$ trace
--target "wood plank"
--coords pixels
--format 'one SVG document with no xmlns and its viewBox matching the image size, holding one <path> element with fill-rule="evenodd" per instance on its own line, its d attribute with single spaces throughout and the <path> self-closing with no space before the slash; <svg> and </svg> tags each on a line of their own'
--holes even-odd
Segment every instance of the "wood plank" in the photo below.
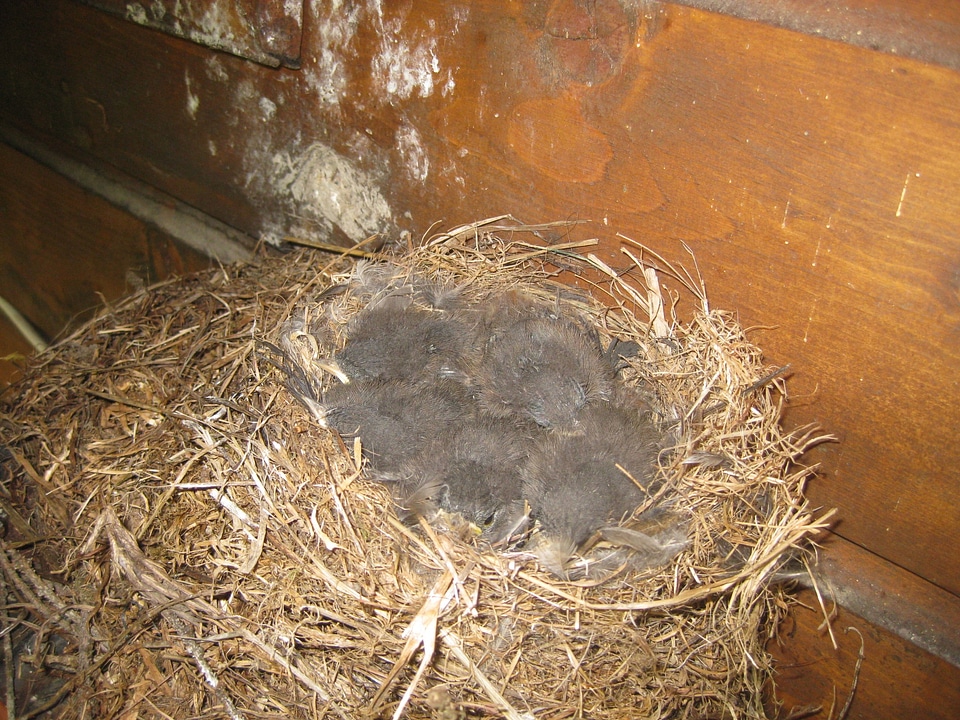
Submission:
<svg viewBox="0 0 960 720">
<path fill-rule="evenodd" d="M 825 0 L 683 0 L 679 4 L 732 15 L 866 48 L 960 69 L 960 6 L 950 0 L 863 0 L 857 3 L 843 4 Z"/>
<path fill-rule="evenodd" d="M 209 265 L 209 259 L 193 249 L 181 245 L 165 234 L 123 211 L 4 144 L 0 144 L 0 212 L 5 220 L 0 225 L 0 282 L 4 297 L 49 338 L 57 336 L 67 324 L 108 300 L 115 299 L 132 291 L 136 286 Z"/>
<path fill-rule="evenodd" d="M 823 540 L 823 550 L 819 559 L 820 589 L 824 596 L 871 623 L 960 668 L 960 598 L 951 594 L 855 545 L 835 536 L 829 536 Z"/>
<path fill-rule="evenodd" d="M 181 37 L 211 48 L 231 53 L 273 67 L 281 65 L 296 67 L 299 63 L 302 30 L 301 26 L 303 6 L 302 2 L 264 2 L 256 0 L 154 0 L 150 3 L 139 3 L 122 0 L 81 0 L 125 19 Z"/>
<path fill-rule="evenodd" d="M 954 113 L 960 102 L 960 75 L 944 68 L 720 15 L 667 4 L 472 2 L 458 9 L 435 0 L 402 7 L 360 2 L 347 14 L 316 3 L 305 18 L 302 70 L 270 70 L 116 21 L 65 1 L 45 0 L 0 9 L 0 103 L 10 121 L 35 134 L 55 136 L 251 234 L 341 234 L 354 240 L 373 229 L 419 235 L 437 221 L 450 224 L 507 212 L 531 221 L 588 218 L 604 239 L 598 254 L 615 266 L 623 263 L 614 231 L 642 240 L 671 257 L 682 257 L 681 240 L 696 253 L 715 307 L 737 309 L 746 325 L 767 327 L 752 334 L 774 364 L 794 363 L 790 423 L 818 422 L 838 435 L 841 443 L 818 450 L 824 476 L 810 486 L 814 502 L 840 508 L 839 534 L 956 595 L 960 590 L 960 506 L 957 502 L 960 361 L 960 131 Z"/>
<path fill-rule="evenodd" d="M 81 160 L 93 157 L 204 211 L 243 231 L 254 227 L 252 205 L 236 201 L 243 194 L 233 185 L 243 141 L 232 156 L 223 157 L 233 139 L 196 132 L 196 116 L 215 115 L 217 124 L 237 123 L 232 94 L 239 91 L 226 80 L 243 81 L 239 68 L 255 73 L 259 66 L 131 23 L 69 0 L 41 0 L 35 3 L 0 3 L 0 67 L 0 111 L 9 124 L 61 143 L 57 150 L 73 148 Z M 205 89 L 192 89 L 202 82 L 224 90 L 213 99 Z M 196 165 L 210 165 L 211 172 L 195 173 Z M 194 75 L 188 75 L 185 60 L 189 60 Z M 24 64 L 24 56 L 36 59 Z"/>
<path fill-rule="evenodd" d="M 788 718 L 799 708 L 821 707 L 821 711 L 801 716 L 822 720 L 838 717 L 851 689 L 863 637 L 863 660 L 852 703 L 846 718 L 850 720 L 896 720 L 913 717 L 946 720 L 953 719 L 960 704 L 960 669 L 921 650 L 907 641 L 872 624 L 841 608 L 831 623 L 839 647 L 835 650 L 823 625 L 823 614 L 812 591 L 804 591 L 800 598 L 805 605 L 796 608 L 781 628 L 780 642 L 771 642 L 770 647 L 777 661 L 776 695 L 781 705 L 778 711 L 770 704 L 770 717 Z"/>
</svg>

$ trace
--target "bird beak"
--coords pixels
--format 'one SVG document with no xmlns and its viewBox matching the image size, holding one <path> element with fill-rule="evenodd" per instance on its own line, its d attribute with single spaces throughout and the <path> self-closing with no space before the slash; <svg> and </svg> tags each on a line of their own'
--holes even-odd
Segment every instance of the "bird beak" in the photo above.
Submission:
<svg viewBox="0 0 960 720">
<path fill-rule="evenodd" d="M 342 384 L 350 384 L 350 379 L 342 370 L 336 362 L 336 361 L 332 359 L 328 361 L 318 361 L 314 364 L 321 369 L 334 375 Z"/>
<path fill-rule="evenodd" d="M 325 429 L 330 429 L 327 418 L 327 414 L 326 410 L 322 404 L 311 398 L 304 398 L 304 401 L 320 426 Z"/>
</svg>

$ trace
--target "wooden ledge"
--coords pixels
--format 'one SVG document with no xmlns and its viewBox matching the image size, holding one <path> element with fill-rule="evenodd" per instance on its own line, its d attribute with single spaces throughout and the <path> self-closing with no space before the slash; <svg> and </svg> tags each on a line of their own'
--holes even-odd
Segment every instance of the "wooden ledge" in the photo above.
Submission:
<svg viewBox="0 0 960 720">
<path fill-rule="evenodd" d="M 870 49 L 941 65 L 960 70 L 960 44 L 956 41 L 960 34 L 960 4 L 946 0 L 882 0 L 853 4 L 836 3 L 828 0 L 690 0 L 675 0 L 678 4 L 716 12 Z"/>
<path fill-rule="evenodd" d="M 824 595 L 851 612 L 955 666 L 960 669 L 960 598 L 858 546 L 836 535 L 831 535 L 825 543 L 820 559 L 820 571 L 825 587 L 820 588 Z"/>
</svg>

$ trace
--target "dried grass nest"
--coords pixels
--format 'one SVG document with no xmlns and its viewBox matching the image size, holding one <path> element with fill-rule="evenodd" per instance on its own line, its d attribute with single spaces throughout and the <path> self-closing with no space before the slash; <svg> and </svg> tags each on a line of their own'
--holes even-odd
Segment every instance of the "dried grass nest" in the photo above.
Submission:
<svg viewBox="0 0 960 720">
<path fill-rule="evenodd" d="M 417 274 L 471 287 L 476 293 L 515 288 L 571 304 L 594 320 L 601 337 L 635 341 L 642 348 L 624 372 L 625 381 L 656 387 L 655 410 L 678 427 L 679 446 L 663 456 L 660 471 L 691 513 L 689 547 L 665 567 L 597 582 L 561 583 L 522 553 L 499 554 L 425 524 L 410 528 L 399 521 L 386 488 L 365 478 L 357 450 L 315 423 L 284 387 L 284 376 L 260 354 L 292 316 L 308 322 L 322 290 L 352 272 L 356 260 L 303 250 L 221 268 L 146 289 L 103 311 L 35 361 L 23 379 L 5 394 L 0 411 L 4 589 L 3 663 L 8 685 L 17 671 L 21 719 L 52 711 L 57 717 L 409 718 L 634 718 L 765 717 L 761 689 L 773 672 L 766 646 L 790 599 L 773 577 L 790 558 L 802 557 L 826 517 L 815 518 L 802 493 L 812 469 L 797 463 L 804 450 L 823 438 L 809 428 L 786 434 L 779 425 L 785 387 L 730 314 L 710 309 L 697 278 L 625 238 L 622 248 L 631 268 L 616 273 L 576 243 L 544 246 L 535 228 L 496 219 L 445 232 L 389 260 Z M 559 267 L 585 273 L 602 302 L 562 292 L 553 278 Z M 659 280 L 691 290 L 700 304 L 689 323 L 679 322 Z"/>
</svg>

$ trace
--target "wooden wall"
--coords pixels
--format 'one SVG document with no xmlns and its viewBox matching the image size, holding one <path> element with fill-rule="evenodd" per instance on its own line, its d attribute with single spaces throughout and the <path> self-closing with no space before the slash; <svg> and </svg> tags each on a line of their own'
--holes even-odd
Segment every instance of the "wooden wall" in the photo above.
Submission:
<svg viewBox="0 0 960 720">
<path fill-rule="evenodd" d="M 506 212 L 530 222 L 564 219 L 590 220 L 573 233 L 601 237 L 599 255 L 614 267 L 625 265 L 615 233 L 638 239 L 671 258 L 686 259 L 684 245 L 695 254 L 715 307 L 736 310 L 774 365 L 793 363 L 789 424 L 818 423 L 839 438 L 811 454 L 824 472 L 809 488 L 815 503 L 839 509 L 839 522 L 824 551 L 846 605 L 903 637 L 874 647 L 878 663 L 902 641 L 946 657 L 915 682 L 960 684 L 960 471 L 960 123 L 960 13 L 950 1 L 873 0 L 856 12 L 828 3 L 779 2 L 772 13 L 753 2 L 694 3 L 723 12 L 655 2 L 553 0 L 537 2 L 305 2 L 300 56 L 276 68 L 191 43 L 70 0 L 4 3 L 0 9 L 0 118 L 4 125 L 3 172 L 30 165 L 31 143 L 162 194 L 247 237 L 274 241 L 289 235 L 346 243 L 380 231 L 391 239 Z M 85 282 L 86 237 L 121 237 L 108 293 L 121 291 L 122 274 L 157 254 L 140 228 L 106 210 L 90 210 L 101 226 L 81 238 L 49 216 L 34 230 L 3 228 L 2 287 L 15 287 L 30 320 L 52 331 L 74 311 L 76 285 Z M 96 202 L 56 191 L 40 203 L 81 218 Z M 15 182 L 0 189 L 3 207 L 24 206 L 25 187 Z M 852 717 L 891 717 L 874 698 L 854 705 Z M 879 591 L 858 584 L 861 567 L 884 579 Z M 71 268 L 67 274 L 33 261 L 43 242 L 49 262 Z M 786 693 L 816 693 L 797 677 Z M 58 181 L 40 178 L 35 198 Z M 916 702 L 932 703 L 918 687 Z"/>
</svg>

